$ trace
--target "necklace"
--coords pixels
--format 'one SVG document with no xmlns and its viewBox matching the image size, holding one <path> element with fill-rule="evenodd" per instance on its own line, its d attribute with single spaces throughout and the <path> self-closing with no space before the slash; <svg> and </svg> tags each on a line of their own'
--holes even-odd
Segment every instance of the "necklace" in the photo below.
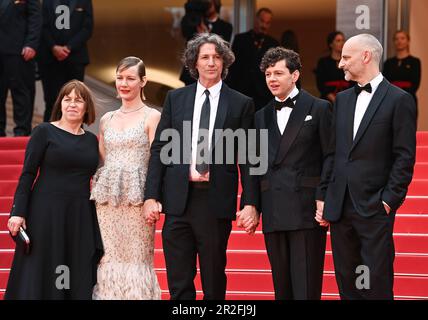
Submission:
<svg viewBox="0 0 428 320">
<path fill-rule="evenodd" d="M 139 108 L 128 111 L 126 111 L 122 110 L 122 106 L 120 109 L 119 107 L 119 111 L 125 114 L 126 114 L 130 113 L 135 112 L 143 108 L 145 106 L 143 106 L 139 107 Z"/>
</svg>

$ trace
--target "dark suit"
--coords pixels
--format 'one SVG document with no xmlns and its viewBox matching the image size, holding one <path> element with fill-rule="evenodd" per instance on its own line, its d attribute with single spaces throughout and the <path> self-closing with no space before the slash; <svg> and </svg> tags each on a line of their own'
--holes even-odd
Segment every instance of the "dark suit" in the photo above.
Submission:
<svg viewBox="0 0 428 320">
<path fill-rule="evenodd" d="M 74 79 L 83 81 L 85 67 L 89 62 L 89 57 L 87 43 L 92 34 L 93 26 L 93 12 L 91 0 L 44 0 L 42 8 L 43 16 L 43 29 L 40 47 L 40 52 L 38 60 L 43 87 L 46 106 L 44 118 L 44 121 L 49 121 L 51 114 L 53 105 L 62 86 L 67 82 Z M 55 11 L 58 5 L 65 5 L 69 7 L 70 11 L 70 29 L 58 29 L 56 25 L 56 21 L 59 16 Z M 63 61 L 58 61 L 52 52 L 52 48 L 56 45 L 67 46 L 71 51 L 70 55 Z"/>
<path fill-rule="evenodd" d="M 202 284 L 205 299 L 225 299 L 226 279 L 225 271 L 227 242 L 231 231 L 231 221 L 235 219 L 238 184 L 238 172 L 236 156 L 238 146 L 235 141 L 235 163 L 226 165 L 226 143 L 223 144 L 223 159 L 216 159 L 215 151 L 220 141 L 213 136 L 212 144 L 213 163 L 210 167 L 210 180 L 205 189 L 199 189 L 196 184 L 189 182 L 189 164 L 182 163 L 165 165 L 161 162 L 160 155 L 161 150 L 168 142 L 160 140 L 160 134 L 166 129 L 174 128 L 181 137 L 180 150 L 182 155 L 186 144 L 190 147 L 190 137 L 184 137 L 183 121 L 192 122 L 196 90 L 196 83 L 185 87 L 171 91 L 167 95 L 162 114 L 151 149 L 151 153 L 145 190 L 145 199 L 156 199 L 162 203 L 165 220 L 162 236 L 170 294 L 172 299 L 195 299 L 196 293 L 193 281 L 196 274 L 196 256 L 199 255 Z M 214 129 L 248 129 L 253 124 L 254 106 L 251 99 L 229 88 L 223 83 L 220 94 Z M 240 168 L 243 190 L 241 198 L 241 206 L 248 204 L 255 205 L 254 195 L 248 192 L 255 189 L 249 187 L 249 167 L 243 163 Z M 225 164 L 215 164 L 219 161 Z"/>
<path fill-rule="evenodd" d="M 412 178 L 416 146 L 416 108 L 413 98 L 407 93 L 383 79 L 374 94 L 353 140 L 353 125 L 357 96 L 353 88 L 343 91 L 337 95 L 335 107 L 335 125 L 336 147 L 333 174 L 326 195 L 324 211 L 324 218 L 331 221 L 331 236 L 336 275 L 341 297 L 345 299 L 369 298 L 374 299 L 393 299 L 393 276 L 394 244 L 392 235 L 395 213 L 405 199 L 408 186 Z M 358 265 L 367 265 L 370 270 L 370 290 L 357 290 L 356 285 L 356 269 Z M 386 214 L 382 200 L 392 208 L 390 215 Z"/>
<path fill-rule="evenodd" d="M 10 89 L 13 101 L 14 119 L 16 125 L 14 129 L 15 135 L 29 135 L 31 132 L 31 127 L 35 89 L 35 69 L 33 60 L 25 61 L 22 56 L 22 51 L 24 47 L 29 47 L 37 51 L 39 43 L 42 21 L 40 5 L 38 0 L 16 1 L 0 0 L 0 136 L 5 135 L 6 119 L 6 111 L 5 106 L 8 90 Z"/>
<path fill-rule="evenodd" d="M 258 187 L 263 223 L 263 229 L 268 254 L 271 265 L 276 299 L 321 299 L 321 294 L 326 237 L 326 229 L 321 227 L 314 219 L 316 209 L 315 200 L 324 200 L 326 188 L 332 163 L 331 130 L 331 105 L 326 101 L 313 97 L 305 91 L 301 90 L 298 97 L 283 134 L 281 135 L 277 122 L 277 113 L 274 108 L 274 100 L 256 113 L 255 124 L 257 129 L 267 129 L 269 141 L 268 146 L 268 170 L 266 174 L 258 177 Z"/>
<path fill-rule="evenodd" d="M 255 106 L 257 110 L 263 107 L 272 99 L 272 95 L 267 87 L 264 74 L 260 70 L 259 66 L 262 58 L 268 49 L 278 46 L 280 44 L 275 39 L 269 36 L 256 35 L 253 29 L 250 31 L 236 35 L 233 42 L 232 49 L 235 55 L 235 61 L 230 68 L 230 72 L 226 81 L 230 86 L 232 88 L 254 99 Z M 255 44 L 256 40 L 261 44 L 259 49 Z"/>
</svg>

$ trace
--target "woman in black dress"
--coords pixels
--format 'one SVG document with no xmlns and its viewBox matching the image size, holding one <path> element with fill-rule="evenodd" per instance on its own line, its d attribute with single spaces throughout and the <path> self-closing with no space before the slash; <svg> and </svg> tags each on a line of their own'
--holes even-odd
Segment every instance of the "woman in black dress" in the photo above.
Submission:
<svg viewBox="0 0 428 320">
<path fill-rule="evenodd" d="M 410 41 L 410 37 L 406 31 L 399 30 L 394 33 L 394 43 L 396 52 L 395 56 L 386 60 L 384 64 L 383 73 L 386 79 L 395 85 L 410 93 L 414 98 L 417 105 L 416 92 L 419 88 L 421 77 L 421 63 L 419 59 L 411 55 L 409 47 Z"/>
<path fill-rule="evenodd" d="M 350 87 L 351 83 L 345 80 L 343 70 L 338 68 L 338 65 L 341 58 L 341 54 L 345 39 L 344 34 L 339 31 L 333 31 L 327 37 L 327 43 L 330 53 L 329 55 L 319 59 L 315 72 L 317 85 L 321 98 L 328 100 L 334 103 L 335 99 L 337 93 Z"/>
<path fill-rule="evenodd" d="M 98 141 L 95 135 L 82 129 L 82 124 L 92 124 L 95 118 L 94 104 L 89 90 L 81 81 L 73 80 L 63 86 L 55 104 L 50 123 L 42 123 L 34 129 L 27 146 L 23 170 L 16 191 L 8 227 L 12 235 L 16 235 L 21 226 L 25 229 L 31 239 L 31 251 L 27 256 L 17 244 L 16 250 L 4 299 L 91 299 L 93 287 L 96 282 L 97 265 L 103 253 L 103 248 L 94 203 L 89 200 L 90 192 L 90 178 L 95 173 L 98 163 Z"/>
</svg>

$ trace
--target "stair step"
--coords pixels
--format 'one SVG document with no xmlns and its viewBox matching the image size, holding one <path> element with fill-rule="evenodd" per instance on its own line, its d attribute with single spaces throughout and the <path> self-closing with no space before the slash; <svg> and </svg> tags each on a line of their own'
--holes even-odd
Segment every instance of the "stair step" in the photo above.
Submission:
<svg viewBox="0 0 428 320">
<path fill-rule="evenodd" d="M 25 153 L 25 150 L 1 150 L 0 148 L 0 165 L 12 165 L 23 164 L 24 157 Z"/>
<path fill-rule="evenodd" d="M 428 146 L 419 146 L 418 144 L 416 152 L 416 162 L 428 162 Z"/>
<path fill-rule="evenodd" d="M 25 149 L 29 139 L 29 137 L 0 137 L 0 150 L 23 150 Z"/>
<path fill-rule="evenodd" d="M 403 253 L 427 253 L 428 249 L 428 234 L 394 233 L 394 239 L 396 252 Z M 265 250 L 265 245 L 263 235 L 260 231 L 253 235 L 249 236 L 243 231 L 238 231 L 234 230 L 229 238 L 228 249 L 233 250 Z M 0 231 L 0 249 L 14 249 L 14 244 L 7 231 Z M 157 229 L 155 237 L 155 249 L 162 249 L 162 244 L 161 231 Z M 328 241 L 326 250 L 332 250 Z"/>
<path fill-rule="evenodd" d="M 0 212 L 3 213 L 10 213 L 10 209 L 12 208 L 13 197 L 10 196 L 6 197 L 0 195 Z"/>
<path fill-rule="evenodd" d="M 428 179 L 413 179 L 409 186 L 408 193 L 408 195 L 412 195 L 421 196 L 428 195 Z"/>
<path fill-rule="evenodd" d="M 14 195 L 18 182 L 17 180 L 0 180 L 0 195 L 2 196 L 6 196 L 10 197 L 14 196 Z"/>
<path fill-rule="evenodd" d="M 417 145 L 420 146 L 428 146 L 428 131 L 418 131 L 417 134 Z"/>
<path fill-rule="evenodd" d="M 227 291 L 242 292 L 260 292 L 273 294 L 273 287 L 271 273 L 241 272 L 228 271 L 227 275 L 228 279 L 227 286 Z M 428 297 L 428 277 L 412 276 L 395 276 L 394 281 L 394 293 L 398 296 L 405 296 Z M 323 289 L 323 294 L 335 294 L 338 292 L 334 274 L 324 274 Z M 167 289 L 166 271 L 163 269 L 157 269 L 157 275 L 161 289 L 166 291 Z M 5 289 L 7 283 L 8 275 L 8 271 L 0 271 L 0 288 Z M 195 286 L 197 290 L 201 290 L 200 274 L 198 273 L 195 280 Z"/>
<path fill-rule="evenodd" d="M 418 178 L 419 179 L 428 179 L 428 162 L 418 162 L 420 163 L 416 163 L 414 169 L 414 177 Z"/>
<path fill-rule="evenodd" d="M 18 180 L 22 171 L 22 165 L 18 164 L 19 165 L 0 165 L 0 180 Z"/>
</svg>

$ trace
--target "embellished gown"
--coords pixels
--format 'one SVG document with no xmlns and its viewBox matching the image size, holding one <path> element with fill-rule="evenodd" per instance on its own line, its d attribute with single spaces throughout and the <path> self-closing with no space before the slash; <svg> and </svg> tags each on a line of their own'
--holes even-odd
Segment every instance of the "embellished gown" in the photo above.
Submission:
<svg viewBox="0 0 428 320">
<path fill-rule="evenodd" d="M 120 132 L 110 127 L 109 123 L 114 114 L 106 121 L 104 133 L 105 163 L 94 175 L 91 199 L 95 199 L 97 212 L 105 253 L 98 267 L 97 283 L 94 289 L 93 298 L 98 300 L 140 300 L 160 299 L 161 293 L 154 267 L 154 246 L 155 226 L 147 225 L 143 216 L 142 207 L 144 196 L 144 188 L 150 154 L 150 141 L 144 129 L 149 109 L 145 107 L 146 116 L 138 125 Z"/>
</svg>

